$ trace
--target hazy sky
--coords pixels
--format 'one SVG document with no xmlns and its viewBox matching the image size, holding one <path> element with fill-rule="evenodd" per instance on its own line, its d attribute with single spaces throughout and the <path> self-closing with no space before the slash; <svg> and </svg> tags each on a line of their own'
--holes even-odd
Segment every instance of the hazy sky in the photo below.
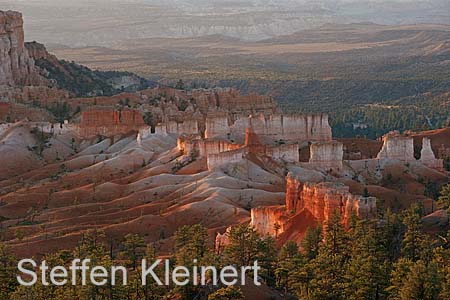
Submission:
<svg viewBox="0 0 450 300">
<path fill-rule="evenodd" d="M 23 12 L 27 40 L 36 40 L 49 44 L 56 44 L 72 46 L 110 46 L 119 41 L 148 38 L 167 38 L 196 37 L 216 34 L 249 40 L 258 40 L 318 27 L 328 23 L 340 24 L 345 23 L 368 22 L 391 25 L 425 23 L 450 24 L 450 0 L 248 0 L 244 1 L 228 0 L 0 0 L 0 8 L 17 10 Z"/>
</svg>

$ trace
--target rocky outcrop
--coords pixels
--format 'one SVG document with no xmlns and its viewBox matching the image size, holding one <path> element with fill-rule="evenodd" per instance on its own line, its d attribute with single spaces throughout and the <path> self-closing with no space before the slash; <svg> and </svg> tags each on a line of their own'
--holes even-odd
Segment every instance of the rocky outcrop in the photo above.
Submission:
<svg viewBox="0 0 450 300">
<path fill-rule="evenodd" d="M 246 95 L 241 95 L 239 91 L 233 88 L 215 88 L 213 89 L 199 89 L 191 91 L 188 95 L 192 97 L 199 108 L 203 113 L 219 110 L 229 112 L 231 116 L 238 116 L 258 113 L 271 114 L 275 113 L 277 110 L 277 106 L 273 99 L 270 97 L 254 94 Z"/>
<path fill-rule="evenodd" d="M 398 132 L 387 133 L 383 138 L 383 146 L 377 157 L 379 159 L 400 160 L 398 161 L 406 162 L 415 161 L 414 152 L 413 138 L 408 136 L 402 136 L 398 134 Z"/>
<path fill-rule="evenodd" d="M 228 122 L 228 118 L 226 114 L 219 114 L 215 115 L 210 115 L 206 118 L 205 127 L 206 127 L 205 134 L 205 138 L 212 138 L 220 136 L 225 136 L 229 134 L 230 132 L 229 124 Z"/>
<path fill-rule="evenodd" d="M 330 169 L 337 170 L 341 170 L 343 167 L 343 145 L 341 142 L 333 141 L 327 142 L 318 142 L 311 144 L 310 149 L 310 154 L 309 165 L 315 168 L 330 170 Z"/>
<path fill-rule="evenodd" d="M 437 159 L 433 151 L 430 137 L 422 137 L 422 147 L 419 160 L 416 159 L 414 155 L 414 139 L 418 136 L 401 135 L 397 132 L 392 132 L 387 134 L 383 138 L 383 146 L 376 159 L 387 160 L 397 160 L 403 162 L 415 162 L 417 161 L 428 167 L 441 171 L 444 170 L 443 159 Z"/>
<path fill-rule="evenodd" d="M 81 116 L 80 135 L 87 137 L 98 135 L 109 136 L 120 134 L 125 134 L 132 131 L 139 131 L 145 124 L 142 116 L 139 112 L 132 110 L 117 111 L 111 110 L 91 110 L 89 111 L 84 111 Z"/>
<path fill-rule="evenodd" d="M 0 85 L 16 86 L 33 85 L 41 85 L 45 81 L 39 74 L 35 67 L 34 60 L 29 56 L 24 44 L 24 35 L 22 15 L 20 13 L 11 11 L 0 11 Z"/>
<path fill-rule="evenodd" d="M 58 59 L 53 55 L 49 54 L 49 53 L 44 45 L 35 41 L 31 42 L 25 42 L 25 47 L 27 50 L 30 57 L 34 60 L 45 59 L 53 61 L 58 61 Z"/>
<path fill-rule="evenodd" d="M 286 237 L 296 233 L 304 233 L 311 224 L 323 224 L 325 229 L 332 215 L 336 212 L 340 213 L 342 223 L 348 227 L 352 213 L 361 219 L 366 219 L 375 218 L 377 214 L 376 197 L 366 197 L 350 194 L 348 186 L 337 182 L 328 182 L 314 183 L 302 182 L 295 176 L 290 173 L 287 177 L 286 196 L 286 204 L 282 206 L 259 207 L 251 209 L 251 224 L 261 235 L 276 237 L 280 235 Z"/>
<path fill-rule="evenodd" d="M 227 164 L 239 163 L 240 162 L 244 159 L 247 153 L 246 148 L 241 148 L 243 149 L 240 149 L 224 152 L 217 154 L 211 154 L 207 156 L 207 162 L 208 170 L 214 170 L 214 169 Z"/>
<path fill-rule="evenodd" d="M 441 159 L 436 159 L 436 158 L 431 147 L 431 142 L 429 138 L 425 137 L 422 141 L 422 147 L 420 161 L 422 163 L 428 167 L 440 170 L 444 170 L 443 160 Z"/>
<path fill-rule="evenodd" d="M 316 219 L 320 222 L 326 224 L 334 212 L 337 211 L 340 213 L 343 223 L 347 225 L 350 218 L 353 212 L 358 217 L 362 219 L 372 218 L 376 217 L 377 212 L 376 203 L 376 198 L 372 197 L 365 197 L 349 193 L 349 187 L 341 183 L 333 182 L 309 183 L 302 183 L 296 177 L 289 174 L 287 178 L 286 203 L 286 209 L 290 214 L 295 214 L 305 209 L 309 210 Z"/>
<path fill-rule="evenodd" d="M 329 125 L 328 120 L 328 116 L 324 114 L 312 115 L 286 115 L 274 114 L 266 116 L 261 114 L 251 116 L 238 118 L 230 128 L 231 135 L 236 136 L 242 135 L 246 128 L 252 128 L 255 133 L 263 140 L 274 141 L 293 141 L 297 142 L 314 141 L 328 141 L 332 139 L 331 127 Z"/>
<path fill-rule="evenodd" d="M 285 226 L 287 219 L 285 206 L 270 206 L 266 207 L 262 207 L 254 208 L 251 211 L 251 224 L 258 232 L 264 236 L 271 236 L 276 237 L 281 234 L 285 231 Z"/>
<path fill-rule="evenodd" d="M 329 141 L 332 137 L 331 128 L 329 125 L 327 115 L 301 115 L 289 116 L 277 114 L 266 115 L 262 114 L 259 114 L 246 117 L 238 117 L 234 123 L 229 125 L 227 116 L 223 115 L 208 117 L 206 121 L 206 138 L 231 136 L 236 138 L 243 135 L 247 128 L 251 128 L 262 140 L 269 141 L 280 141 L 278 140 L 299 142 L 310 141 Z"/>
</svg>

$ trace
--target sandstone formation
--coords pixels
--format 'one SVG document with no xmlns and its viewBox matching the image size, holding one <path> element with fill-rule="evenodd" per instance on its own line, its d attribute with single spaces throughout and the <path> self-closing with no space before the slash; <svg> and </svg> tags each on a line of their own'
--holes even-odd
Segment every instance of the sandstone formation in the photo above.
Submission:
<svg viewBox="0 0 450 300">
<path fill-rule="evenodd" d="M 442 159 L 437 159 L 433 151 L 430 138 L 426 137 L 427 136 L 422 137 L 422 147 L 419 160 L 416 159 L 414 155 L 414 136 L 410 135 L 401 135 L 397 132 L 391 132 L 383 137 L 383 146 L 377 157 L 380 160 L 395 160 L 408 163 L 417 161 L 430 168 L 442 171 L 444 170 Z"/>
<path fill-rule="evenodd" d="M 243 160 L 247 154 L 247 152 L 245 148 L 234 150 L 233 150 L 216 154 L 209 154 L 207 157 L 207 162 L 208 170 L 214 170 L 214 169 L 224 165 L 229 164 L 237 163 L 243 161 Z"/>
<path fill-rule="evenodd" d="M 206 123 L 205 138 L 213 138 L 219 136 L 225 136 L 229 134 L 230 132 L 230 127 L 228 123 L 228 118 L 226 114 L 221 114 L 217 115 L 209 115 L 206 119 Z"/>
<path fill-rule="evenodd" d="M 329 125 L 327 115 L 288 115 L 272 114 L 270 115 L 259 114 L 242 117 L 238 117 L 233 124 L 229 125 L 227 116 L 219 116 L 207 117 L 205 138 L 222 137 L 229 135 L 236 137 L 242 136 L 247 128 L 251 128 L 262 140 L 275 141 L 279 140 L 300 142 L 309 141 L 329 141 L 332 137 L 331 128 Z"/>
<path fill-rule="evenodd" d="M 420 162 L 427 166 L 431 168 L 443 170 L 443 160 L 441 159 L 436 159 L 436 158 L 431 147 L 431 144 L 430 139 L 425 137 L 426 138 L 423 138 L 421 154 L 420 158 Z"/>
<path fill-rule="evenodd" d="M 20 13 L 11 11 L 0 11 L 0 85 L 7 85 L 11 86 L 22 85 L 39 85 L 44 82 L 43 78 L 39 75 L 39 72 L 35 69 L 34 60 L 29 56 L 24 44 L 24 36 L 22 15 Z"/>
<path fill-rule="evenodd" d="M 332 182 L 310 183 L 302 183 L 294 176 L 288 175 L 287 181 L 286 202 L 286 210 L 291 213 L 297 213 L 304 209 L 309 210 L 320 223 L 326 224 L 335 211 L 340 213 L 343 223 L 347 225 L 350 217 L 353 212 L 360 219 L 375 218 L 377 213 L 376 202 L 376 198 L 353 195 L 349 192 L 349 187 L 341 183 Z"/>
<path fill-rule="evenodd" d="M 82 114 L 80 128 L 80 135 L 84 137 L 88 137 L 97 135 L 112 136 L 119 134 L 125 134 L 133 131 L 137 132 L 141 128 L 145 126 L 142 116 L 139 112 L 132 110 L 117 111 L 107 110 L 92 110 L 88 111 L 84 111 Z"/>
<path fill-rule="evenodd" d="M 343 144 L 334 140 L 329 142 L 322 142 L 312 143 L 310 147 L 310 155 L 309 164 L 315 168 L 328 169 L 342 170 L 343 166 Z"/>
<path fill-rule="evenodd" d="M 336 212 L 340 214 L 342 223 L 348 227 L 350 218 L 354 214 L 361 219 L 368 219 L 375 218 L 377 214 L 376 197 L 366 197 L 350 194 L 348 186 L 338 182 L 326 182 L 314 183 L 302 182 L 295 176 L 290 173 L 287 177 L 287 181 L 285 205 L 280 206 L 262 207 L 253 208 L 251 211 L 251 220 L 250 224 L 262 235 L 275 237 L 288 235 L 291 232 L 305 233 L 308 226 L 311 226 L 311 221 L 298 223 L 297 219 L 301 220 L 307 216 L 313 217 L 315 224 L 323 224 L 326 231 L 326 225 L 332 215 Z"/>
<path fill-rule="evenodd" d="M 272 206 L 268 207 L 258 207 L 251 210 L 251 220 L 250 224 L 261 234 L 264 236 L 268 236 L 277 237 L 281 234 L 286 230 L 285 225 L 288 219 L 285 206 Z"/>
<path fill-rule="evenodd" d="M 255 94 L 245 95 L 241 95 L 238 90 L 231 88 L 216 88 L 212 89 L 197 89 L 187 93 L 194 99 L 196 104 L 203 113 L 212 110 L 219 109 L 230 113 L 232 117 L 243 115 L 253 114 L 257 113 L 270 114 L 274 114 L 277 110 L 272 98 L 265 96 Z"/>
<path fill-rule="evenodd" d="M 387 134 L 383 137 L 383 146 L 377 157 L 379 159 L 384 159 L 397 160 L 405 162 L 415 161 L 414 153 L 413 138 L 408 136 L 402 136 L 395 132 Z"/>
</svg>

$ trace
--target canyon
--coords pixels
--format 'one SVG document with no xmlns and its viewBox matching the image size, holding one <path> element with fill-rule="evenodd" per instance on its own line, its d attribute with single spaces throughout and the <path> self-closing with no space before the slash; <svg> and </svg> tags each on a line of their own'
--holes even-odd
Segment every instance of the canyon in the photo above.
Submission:
<svg viewBox="0 0 450 300">
<path fill-rule="evenodd" d="M 124 91 L 113 95 L 93 95 L 89 97 L 79 97 L 46 80 L 43 68 L 33 66 L 33 61 L 45 58 L 63 73 L 67 69 L 39 43 L 24 44 L 20 14 L 6 11 L 3 15 L 3 37 L 16 43 L 1 43 L 2 83 L 0 109 L 0 238 L 20 257 L 29 257 L 75 247 L 84 234 L 93 230 L 103 231 L 112 248 L 118 247 L 124 236 L 131 233 L 141 235 L 162 254 L 169 254 L 173 246 L 173 234 L 180 226 L 200 223 L 207 228 L 210 241 L 220 248 L 227 243 L 227 231 L 238 224 L 250 224 L 263 235 L 275 237 L 279 246 L 291 239 L 299 244 L 309 227 L 327 224 L 336 210 L 347 227 L 352 215 L 362 219 L 374 219 L 379 209 L 403 210 L 415 203 L 422 203 L 426 214 L 436 213 L 435 200 L 426 193 L 428 181 L 439 187 L 448 182 L 448 174 L 443 165 L 450 152 L 449 128 L 431 132 L 388 133 L 379 141 L 344 141 L 334 139 L 327 114 L 287 114 L 282 112 L 272 97 L 254 94 L 242 94 L 235 88 L 220 88 L 183 90 L 162 85 L 133 92 Z"/>
</svg>

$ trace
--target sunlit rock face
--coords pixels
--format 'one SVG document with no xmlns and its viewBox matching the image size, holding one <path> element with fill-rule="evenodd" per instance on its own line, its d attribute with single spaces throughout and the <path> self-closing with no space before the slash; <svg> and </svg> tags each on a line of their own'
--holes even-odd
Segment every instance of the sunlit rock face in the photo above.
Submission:
<svg viewBox="0 0 450 300">
<path fill-rule="evenodd" d="M 24 35 L 22 15 L 20 13 L 11 11 L 0 11 L 0 85 L 7 85 L 11 86 L 22 85 L 38 85 L 42 84 L 44 80 L 39 74 L 35 67 L 34 60 L 29 56 L 24 44 Z"/>
<path fill-rule="evenodd" d="M 377 212 L 376 203 L 376 198 L 372 197 L 365 197 L 351 194 L 348 187 L 341 183 L 333 182 L 309 183 L 301 183 L 295 176 L 289 175 L 287 178 L 286 203 L 286 210 L 292 214 L 297 213 L 304 209 L 308 209 L 319 222 L 326 224 L 334 212 L 337 211 L 341 214 L 342 222 L 348 225 L 349 219 L 353 213 L 361 219 L 374 218 Z"/>
<path fill-rule="evenodd" d="M 287 221 L 285 206 L 271 206 L 267 207 L 261 207 L 255 208 L 251 210 L 251 225 L 260 233 L 265 236 L 277 236 L 283 233 L 285 229 L 284 226 L 286 219 Z"/>
</svg>

